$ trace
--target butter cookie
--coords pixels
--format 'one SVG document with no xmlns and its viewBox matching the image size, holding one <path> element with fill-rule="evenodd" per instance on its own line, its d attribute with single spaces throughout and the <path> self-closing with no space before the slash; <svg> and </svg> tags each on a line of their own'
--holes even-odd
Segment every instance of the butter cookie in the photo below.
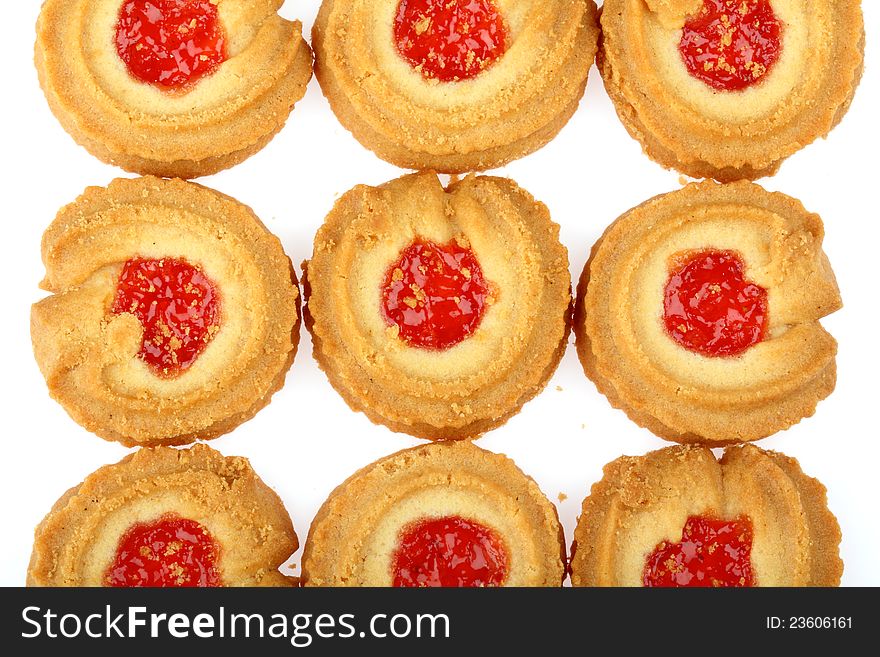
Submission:
<svg viewBox="0 0 880 657">
<path fill-rule="evenodd" d="M 313 338 L 313 354 L 331 382 L 352 408 L 391 429 L 430 439 L 462 439 L 475 437 L 504 423 L 548 383 L 565 349 L 570 325 L 571 284 L 566 250 L 559 241 L 559 226 L 551 221 L 547 208 L 508 179 L 472 176 L 443 187 L 434 173 L 409 175 L 376 188 L 361 185 L 342 196 L 317 234 L 312 261 L 304 264 L 305 318 Z"/>
<path fill-rule="evenodd" d="M 296 581 L 279 573 L 279 568 L 297 550 L 298 542 L 292 523 L 280 499 L 254 472 L 246 458 L 226 457 L 206 446 L 198 445 L 185 451 L 165 447 L 141 449 L 114 465 L 102 467 L 62 496 L 36 530 L 34 547 L 27 575 L 27 586 L 78 587 L 154 587 L 291 586 Z"/>
<path fill-rule="evenodd" d="M 263 148 L 285 123 L 295 103 L 303 97 L 312 73 L 312 53 L 301 35 L 301 23 L 284 20 L 277 13 L 284 0 L 45 0 L 38 22 L 35 61 L 42 87 L 53 113 L 75 140 L 99 159 L 137 173 L 186 178 L 209 175 L 239 163 Z"/>
<path fill-rule="evenodd" d="M 543 147 L 562 129 L 579 105 L 596 52 L 599 31 L 596 7 L 592 0 L 323 0 L 313 31 L 316 76 L 339 121 L 365 146 L 389 162 L 405 168 L 457 173 L 495 168 Z"/>
<path fill-rule="evenodd" d="M 554 505 L 544 496 L 537 484 L 506 457 L 482 450 L 467 442 L 431 444 L 405 450 L 375 462 L 351 476 L 332 493 L 313 520 L 303 557 L 303 583 L 308 586 L 480 587 L 511 586 L 560 586 L 565 573 L 565 550 L 562 531 Z"/>
<path fill-rule="evenodd" d="M 842 306 L 837 283 L 822 246 L 824 231 L 820 217 L 807 212 L 799 201 L 743 181 L 726 185 L 708 181 L 647 201 L 615 221 L 596 244 L 580 281 L 574 325 L 579 356 L 586 372 L 615 407 L 623 409 L 636 422 L 668 440 L 719 445 L 759 439 L 789 427 L 814 413 L 817 403 L 835 389 L 837 343 L 818 321 Z"/>
<path fill-rule="evenodd" d="M 605 467 L 604 478 L 593 486 L 579 517 L 572 548 L 571 572 L 573 586 L 722 587 L 761 587 L 838 586 L 844 566 L 839 556 L 840 529 L 827 504 L 825 487 L 803 473 L 797 460 L 749 445 L 727 449 L 719 462 L 707 447 L 672 447 L 638 457 L 621 457 Z"/>
<path fill-rule="evenodd" d="M 840 122 L 852 101 L 863 71 L 865 38 L 860 0 L 605 0 L 601 19 L 603 39 L 597 61 L 607 90 L 625 127 L 654 161 L 696 178 L 711 177 L 723 182 L 774 175 L 783 160 L 820 137 L 824 137 Z"/>
<path fill-rule="evenodd" d="M 53 294 L 34 305 L 30 319 L 35 356 L 51 393 L 77 422 L 99 436 L 128 445 L 175 445 L 216 437 L 235 428 L 269 403 L 272 394 L 280 388 L 296 353 L 300 321 L 298 282 L 281 245 L 249 208 L 212 190 L 185 181 L 148 178 L 115 180 L 106 188 L 89 188 L 78 200 L 62 209 L 43 237 L 42 252 L 47 274 L 41 286 Z"/>
</svg>

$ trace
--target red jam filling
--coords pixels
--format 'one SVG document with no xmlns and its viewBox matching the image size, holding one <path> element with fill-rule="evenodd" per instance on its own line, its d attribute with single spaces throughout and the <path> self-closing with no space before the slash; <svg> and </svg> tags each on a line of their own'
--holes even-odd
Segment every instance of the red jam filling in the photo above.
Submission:
<svg viewBox="0 0 880 657">
<path fill-rule="evenodd" d="M 222 585 L 217 566 L 219 547 L 207 530 L 197 522 L 173 516 L 166 516 L 156 521 L 134 525 L 121 538 L 114 561 L 105 576 L 105 585 L 112 587 L 217 587 Z"/>
<path fill-rule="evenodd" d="M 398 547 L 393 559 L 392 573 L 394 587 L 495 587 L 503 585 L 507 574 L 508 557 L 504 544 L 495 532 L 480 524 L 457 516 L 423 520 L 407 526 L 401 534 Z"/>
<path fill-rule="evenodd" d="M 472 251 L 454 241 L 442 246 L 429 241 L 417 240 L 400 254 L 399 260 L 389 268 L 383 288 L 382 302 L 387 324 L 399 327 L 399 337 L 411 346 L 429 349 L 446 349 L 462 342 L 475 331 L 490 300 L 490 288 Z"/>
<path fill-rule="evenodd" d="M 762 80 L 777 61 L 781 51 L 781 25 L 774 13 L 769 0 L 705 0 L 701 12 L 687 21 L 683 29 L 679 49 L 690 74 L 715 89 L 725 91 L 741 90 Z"/>
<path fill-rule="evenodd" d="M 665 289 L 664 308 L 664 323 L 669 335 L 681 346 L 705 356 L 736 356 L 763 340 L 768 313 L 767 293 L 765 289 L 745 280 L 744 264 L 735 252 L 710 250 L 689 254 L 674 266 Z"/>
<path fill-rule="evenodd" d="M 751 521 L 744 516 L 730 522 L 703 517 L 690 517 L 683 530 L 681 542 L 675 544 L 664 542 L 659 544 L 647 559 L 642 582 L 647 587 L 752 587 L 754 583 L 750 557 L 753 537 Z"/>
<path fill-rule="evenodd" d="M 506 31 L 502 16 L 491 0 L 400 0 L 394 26 L 394 34 L 398 50 L 402 56 L 426 78 L 447 82 L 472 78 L 487 68 L 503 55 L 506 49 Z"/>
<path fill-rule="evenodd" d="M 115 314 L 130 313 L 139 319 L 144 329 L 142 345 L 139 355 L 158 375 L 169 377 L 176 376 L 191 366 L 213 338 L 219 328 L 220 316 L 220 301 L 215 285 L 203 272 L 182 260 L 167 258 L 159 260 L 137 259 L 127 261 L 122 270 L 111 312 Z"/>
<path fill-rule="evenodd" d="M 208 0 L 126 0 L 122 4 L 116 28 L 116 49 L 132 76 L 143 82 L 174 90 L 178 90 L 215 71 L 226 59 L 226 42 L 215 2 Z"/>
</svg>

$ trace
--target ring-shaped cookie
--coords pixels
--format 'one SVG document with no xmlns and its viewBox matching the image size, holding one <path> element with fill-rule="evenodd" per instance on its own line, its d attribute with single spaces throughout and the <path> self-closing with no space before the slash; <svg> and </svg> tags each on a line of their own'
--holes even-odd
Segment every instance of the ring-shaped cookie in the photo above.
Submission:
<svg viewBox="0 0 880 657">
<path fill-rule="evenodd" d="M 295 103 L 303 96 L 312 71 L 312 53 L 301 35 L 301 23 L 284 20 L 276 13 L 284 0 L 232 0 L 188 1 L 214 10 L 223 35 L 224 59 L 214 71 L 173 92 L 133 76 L 117 50 L 117 31 L 124 0 L 45 0 L 38 23 L 35 59 L 40 81 L 52 111 L 69 134 L 97 158 L 136 173 L 186 178 L 208 175 L 237 164 L 262 149 L 283 126 Z M 162 0 L 143 10 L 147 12 L 170 3 Z M 191 30 L 188 23 L 176 29 Z"/>
<path fill-rule="evenodd" d="M 363 468 L 337 487 L 320 509 L 311 526 L 303 555 L 302 578 L 305 586 L 560 586 L 565 573 L 565 550 L 562 531 L 554 505 L 545 497 L 534 480 L 527 476 L 507 457 L 480 449 L 468 442 L 429 444 L 399 452 Z"/>
<path fill-rule="evenodd" d="M 296 353 L 300 321 L 298 283 L 281 244 L 246 206 L 212 190 L 185 181 L 148 178 L 115 180 L 106 188 L 89 188 L 78 200 L 62 209 L 43 237 L 42 252 L 47 274 L 41 286 L 53 294 L 33 306 L 31 324 L 35 356 L 52 395 L 78 423 L 104 438 L 128 445 L 174 445 L 216 437 L 235 428 L 269 403 L 272 394 L 280 388 Z M 203 314 L 173 326 L 168 315 L 189 312 Z M 177 275 L 190 276 L 178 284 L 155 288 L 161 276 L 173 281 Z M 202 320 L 208 301 L 201 297 L 211 293 L 210 320 Z M 130 295 L 143 295 L 144 302 L 133 309 Z M 179 362 L 186 348 L 187 362 Z"/>
<path fill-rule="evenodd" d="M 27 575 L 27 586 L 97 587 L 102 586 L 290 586 L 295 582 L 277 570 L 299 547 L 292 523 L 279 497 L 255 474 L 246 458 L 226 457 L 206 446 L 198 445 L 185 451 L 162 447 L 141 449 L 116 464 L 102 467 L 63 495 L 36 529 L 34 547 Z"/>
<path fill-rule="evenodd" d="M 551 140 L 568 121 L 580 101 L 597 48 L 599 22 L 593 0 L 480 0 L 476 2 L 412 1 L 422 9 L 404 20 L 416 20 L 416 35 L 448 28 L 450 23 L 441 26 L 440 16 L 424 12 L 458 3 L 458 16 L 448 40 L 468 39 L 471 11 L 501 15 L 501 51 L 489 65 L 482 60 L 477 73 L 449 81 L 432 77 L 402 55 L 396 33 L 397 16 L 405 17 L 409 0 L 324 0 L 313 30 L 316 76 L 339 121 L 364 145 L 384 159 L 404 168 L 459 173 L 495 168 L 537 150 Z M 474 35 L 472 44 L 484 44 L 481 38 Z M 474 51 L 468 51 L 465 58 L 474 58 Z"/>
<path fill-rule="evenodd" d="M 470 176 L 444 189 L 434 173 L 408 175 L 379 187 L 358 186 L 340 199 L 317 234 L 312 261 L 304 264 L 305 318 L 313 338 L 315 357 L 335 388 L 353 408 L 391 429 L 434 440 L 472 438 L 500 425 L 543 389 L 559 362 L 567 342 L 571 297 L 567 252 L 559 241 L 559 226 L 551 221 L 547 208 L 508 179 Z M 440 344 L 428 341 L 435 325 L 440 336 L 446 328 L 458 333 Z M 433 276 L 436 269 L 448 270 L 440 284 Z M 389 302 L 396 300 L 399 316 L 389 313 Z M 473 320 L 462 325 L 462 316 Z"/>
<path fill-rule="evenodd" d="M 863 70 L 864 29 L 860 0 L 606 0 L 601 16 L 602 38 L 598 61 L 605 85 L 626 128 L 653 160 L 697 178 L 711 177 L 723 182 L 774 175 L 783 160 L 833 129 L 848 110 Z M 685 55 L 693 47 L 692 72 Z"/>
<path fill-rule="evenodd" d="M 762 586 L 767 587 L 838 586 L 844 566 L 839 556 L 840 527 L 827 505 L 825 486 L 804 474 L 795 459 L 749 445 L 727 449 L 719 462 L 707 447 L 672 447 L 638 457 L 623 457 L 605 466 L 603 479 L 592 487 L 590 496 L 585 499 L 572 544 L 571 574 L 573 586 Z"/>
<path fill-rule="evenodd" d="M 820 326 L 819 319 L 842 307 L 836 280 L 822 248 L 824 230 L 820 217 L 807 212 L 799 201 L 744 181 L 723 186 L 708 180 L 646 202 L 615 220 L 595 246 L 580 282 L 574 322 L 579 357 L 587 374 L 615 407 L 623 409 L 635 422 L 668 440 L 719 445 L 759 439 L 786 428 L 813 414 L 817 403 L 829 395 L 835 387 L 837 342 Z M 761 300 L 764 307 L 749 306 L 749 312 L 760 313 L 761 326 L 749 326 L 747 321 L 725 325 L 712 320 L 700 326 L 701 303 L 734 292 L 730 305 L 720 306 L 723 320 L 746 312 L 741 306 Z M 728 261 L 716 280 L 694 278 L 701 286 L 682 296 L 673 285 L 707 257 L 707 267 Z M 730 330 L 735 339 L 752 338 L 741 344 L 707 344 L 704 352 L 688 336 L 708 332 L 712 341 Z M 694 318 L 678 319 L 683 306 L 697 308 Z"/>
</svg>

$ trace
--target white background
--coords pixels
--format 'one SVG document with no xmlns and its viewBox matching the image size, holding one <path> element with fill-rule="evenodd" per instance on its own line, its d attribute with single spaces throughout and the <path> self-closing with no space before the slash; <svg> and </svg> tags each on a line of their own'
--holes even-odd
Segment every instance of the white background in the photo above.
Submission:
<svg viewBox="0 0 880 657">
<path fill-rule="evenodd" d="M 0 263 L 2 434 L 0 489 L 0 585 L 23 585 L 35 526 L 62 493 L 101 465 L 119 461 L 128 451 L 81 430 L 50 397 L 32 355 L 29 334 L 29 307 L 43 295 L 36 286 L 44 273 L 40 258 L 40 237 L 59 209 L 91 185 L 104 185 L 125 172 L 102 164 L 73 142 L 52 116 L 40 91 L 31 58 L 39 1 L 5 2 L 1 48 L 3 69 L 2 172 L 3 207 Z M 824 218 L 827 234 L 825 247 L 837 274 L 846 308 L 823 322 L 840 343 L 838 390 L 819 406 L 816 416 L 759 444 L 798 458 L 806 472 L 828 485 L 830 506 L 842 525 L 845 585 L 880 585 L 880 498 L 878 409 L 880 225 L 878 167 L 880 103 L 880 1 L 864 2 L 868 35 L 866 75 L 849 114 L 828 140 L 815 143 L 788 160 L 778 175 L 760 184 L 795 196 Z M 285 387 L 255 419 L 210 444 L 227 455 L 247 455 L 258 474 L 281 494 L 302 542 L 315 511 L 334 487 L 355 470 L 385 455 L 420 442 L 390 431 L 349 410 L 313 362 L 306 330 Z M 573 280 L 578 278 L 592 243 L 616 216 L 654 195 L 680 188 L 679 176 L 649 161 L 618 121 L 594 67 L 582 107 L 550 146 L 501 170 L 548 205 L 570 253 Z M 314 79 L 283 130 L 266 149 L 234 169 L 198 181 L 248 203 L 281 239 L 296 266 L 311 255 L 313 236 L 337 197 L 358 183 L 380 184 L 404 173 L 365 150 L 338 124 Z M 668 445 L 609 406 L 583 373 L 572 344 L 546 391 L 506 425 L 478 441 L 481 447 L 508 454 L 537 481 L 555 503 L 561 492 L 568 497 L 558 505 L 569 543 L 582 500 L 606 463 L 623 454 L 639 454 Z M 308 35 L 320 0 L 287 0 L 282 15 L 302 20 Z"/>
</svg>

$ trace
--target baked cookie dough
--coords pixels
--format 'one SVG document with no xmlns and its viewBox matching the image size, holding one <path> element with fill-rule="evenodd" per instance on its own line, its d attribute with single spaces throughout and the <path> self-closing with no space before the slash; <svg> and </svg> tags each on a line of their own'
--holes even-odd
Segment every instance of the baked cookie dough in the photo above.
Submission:
<svg viewBox="0 0 880 657">
<path fill-rule="evenodd" d="M 380 460 L 355 473 L 332 493 L 313 521 L 303 555 L 302 575 L 305 586 L 394 586 L 401 587 L 458 586 L 560 586 L 565 573 L 564 535 L 555 509 L 536 484 L 507 457 L 482 450 L 468 442 L 431 444 L 402 451 Z"/>
<path fill-rule="evenodd" d="M 607 90 L 625 127 L 654 161 L 697 178 L 714 178 L 723 182 L 774 175 L 783 160 L 820 137 L 825 137 L 841 120 L 851 104 L 863 70 L 865 37 L 860 0 L 605 0 L 602 13 L 602 41 L 597 61 Z"/>
<path fill-rule="evenodd" d="M 312 260 L 304 264 L 305 320 L 313 338 L 313 354 L 335 388 L 353 409 L 394 430 L 433 440 L 473 438 L 504 423 L 547 385 L 565 349 L 570 325 L 571 286 L 566 249 L 559 242 L 559 226 L 551 221 L 547 208 L 508 179 L 471 176 L 443 187 L 433 172 L 409 175 L 376 188 L 359 185 L 340 199 L 317 234 Z"/>
<path fill-rule="evenodd" d="M 215 191 L 185 181 L 148 178 L 114 180 L 107 188 L 90 187 L 73 203 L 63 208 L 43 237 L 42 252 L 47 274 L 41 286 L 52 294 L 32 307 L 31 332 L 36 360 L 52 395 L 79 424 L 102 437 L 129 445 L 176 445 L 219 436 L 254 416 L 282 385 L 297 350 L 300 320 L 298 284 L 290 262 L 279 242 L 247 207 Z"/>
<path fill-rule="evenodd" d="M 804 474 L 795 459 L 749 445 L 727 449 L 719 462 L 708 447 L 672 447 L 638 457 L 621 457 L 605 467 L 604 478 L 593 486 L 590 496 L 584 501 L 572 547 L 571 572 L 573 586 L 648 586 L 681 587 L 763 586 L 767 587 L 838 586 L 844 566 L 839 556 L 840 527 L 827 506 L 825 486 Z"/>
<path fill-rule="evenodd" d="M 284 125 L 295 103 L 303 97 L 312 73 L 312 53 L 301 35 L 301 23 L 284 20 L 277 13 L 284 0 L 45 0 L 38 22 L 35 60 L 40 82 L 52 110 L 70 136 L 99 159 L 136 173 L 186 178 L 209 175 L 238 164 L 263 148 Z"/>
<path fill-rule="evenodd" d="M 254 472 L 246 458 L 226 457 L 206 446 L 198 445 L 185 451 L 162 447 L 141 449 L 116 464 L 102 467 L 62 496 L 36 530 L 34 547 L 27 575 L 27 586 L 99 587 L 292 586 L 296 581 L 279 573 L 279 567 L 297 550 L 298 542 L 292 523 L 280 499 Z"/>
<path fill-rule="evenodd" d="M 496 168 L 541 148 L 561 130 L 579 105 L 596 52 L 599 31 L 596 7 L 592 0 L 324 0 L 313 30 L 316 76 L 339 121 L 365 146 L 384 159 L 403 168 L 459 173 Z"/>
<path fill-rule="evenodd" d="M 580 281 L 574 323 L 579 357 L 587 374 L 614 406 L 625 411 L 634 422 L 671 441 L 720 445 L 760 439 L 787 428 L 814 413 L 817 404 L 835 389 L 837 343 L 818 321 L 841 307 L 840 295 L 829 261 L 822 249 L 824 231 L 821 218 L 806 211 L 800 201 L 744 181 L 723 186 L 709 180 L 648 201 L 618 218 L 596 244 Z"/>
</svg>

